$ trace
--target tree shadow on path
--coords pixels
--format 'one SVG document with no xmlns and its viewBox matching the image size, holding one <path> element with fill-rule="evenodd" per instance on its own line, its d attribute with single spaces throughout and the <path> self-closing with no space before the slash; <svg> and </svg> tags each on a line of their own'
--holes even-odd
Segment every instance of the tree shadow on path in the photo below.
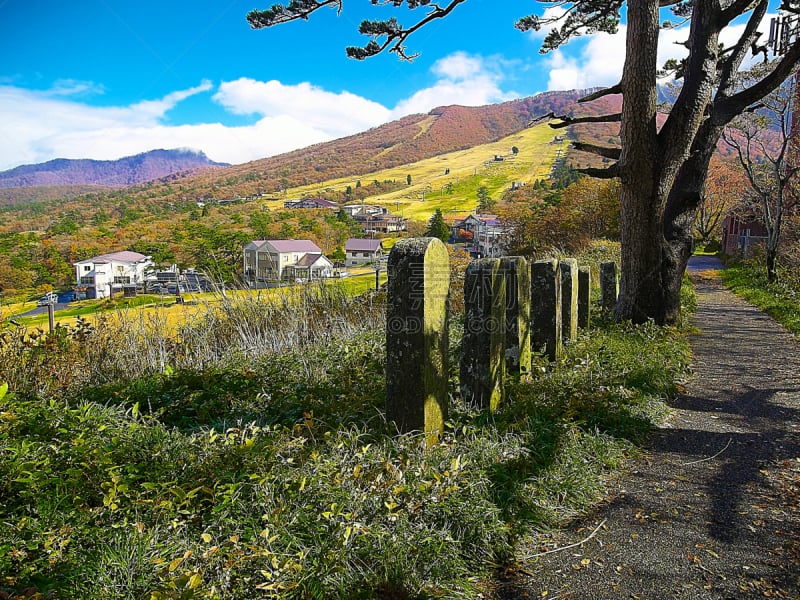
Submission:
<svg viewBox="0 0 800 600">
<path fill-rule="evenodd" d="M 696 598 L 800 597 L 800 506 L 785 495 L 780 483 L 786 472 L 796 476 L 800 454 L 800 346 L 794 337 L 761 312 L 705 278 L 697 284 L 698 310 L 691 320 L 699 332 L 691 338 L 695 371 L 683 394 L 670 402 L 674 412 L 646 443 L 647 455 L 616 483 L 608 502 L 590 515 L 543 540 L 523 558 L 521 571 L 508 578 L 497 592 L 500 599 L 544 598 Z"/>
</svg>

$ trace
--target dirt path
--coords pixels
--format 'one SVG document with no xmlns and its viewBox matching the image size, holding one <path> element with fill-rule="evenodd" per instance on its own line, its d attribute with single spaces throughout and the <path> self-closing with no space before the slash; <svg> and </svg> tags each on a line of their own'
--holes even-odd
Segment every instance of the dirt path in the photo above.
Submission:
<svg viewBox="0 0 800 600">
<path fill-rule="evenodd" d="M 500 599 L 546 598 L 609 599 L 632 598 L 655 599 L 800 598 L 800 344 L 769 317 L 728 292 L 699 270 L 716 267 L 715 263 L 693 263 L 699 306 L 693 321 L 700 332 L 691 338 L 695 359 L 695 372 L 682 395 L 673 402 L 674 414 L 651 438 L 648 457 L 621 478 L 613 498 L 593 515 L 554 535 L 531 553 L 500 591 Z M 587 540 L 582 544 L 538 557 L 534 554 Z"/>
</svg>

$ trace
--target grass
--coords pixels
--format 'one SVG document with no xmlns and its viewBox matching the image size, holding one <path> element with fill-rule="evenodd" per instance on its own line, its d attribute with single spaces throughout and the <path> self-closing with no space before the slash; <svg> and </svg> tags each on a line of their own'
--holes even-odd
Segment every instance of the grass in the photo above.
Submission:
<svg viewBox="0 0 800 600">
<path fill-rule="evenodd" d="M 721 277 L 724 284 L 738 295 L 768 314 L 794 334 L 800 336 L 800 291 L 796 282 L 788 277 L 789 273 L 779 272 L 779 279 L 777 283 L 771 283 L 767 281 L 765 268 L 760 264 L 753 262 L 741 262 L 729 261 L 727 268 L 721 272 Z"/>
<path fill-rule="evenodd" d="M 379 293 L 356 297 L 333 287 L 310 287 L 278 304 L 249 296 L 230 296 L 200 321 L 185 325 L 176 338 L 162 337 L 135 319 L 116 328 L 59 329 L 55 334 L 10 340 L 8 333 L 0 345 L 0 375 L 13 383 L 0 402 L 0 522 L 8 524 L 0 541 L 0 591 L 19 591 L 30 586 L 59 598 L 475 598 L 496 568 L 512 561 L 515 547 L 530 536 L 581 513 L 603 496 L 606 478 L 625 463 L 649 428 L 666 414 L 665 401 L 689 361 L 686 341 L 672 329 L 609 324 L 600 315 L 592 332 L 570 344 L 560 364 L 537 362 L 535 381 L 511 384 L 507 401 L 496 414 L 473 411 L 460 403 L 456 376 L 461 324 L 455 319 L 451 334 L 453 410 L 443 442 L 429 451 L 419 435 L 396 436 L 383 416 L 384 383 L 383 300 Z"/>
</svg>

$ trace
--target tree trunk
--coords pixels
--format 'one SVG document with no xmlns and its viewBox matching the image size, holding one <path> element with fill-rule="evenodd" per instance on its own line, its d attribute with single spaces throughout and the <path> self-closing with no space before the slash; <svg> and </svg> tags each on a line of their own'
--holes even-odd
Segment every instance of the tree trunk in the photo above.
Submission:
<svg viewBox="0 0 800 600">
<path fill-rule="evenodd" d="M 766 260 L 767 278 L 770 283 L 774 283 L 778 280 L 777 267 L 777 251 L 769 247 L 766 252 Z"/>
<path fill-rule="evenodd" d="M 652 317 L 658 323 L 664 323 L 661 277 L 662 203 L 658 182 L 659 161 L 654 159 L 657 155 L 656 92 L 655 80 L 659 21 L 658 0 L 631 0 L 628 5 L 628 27 L 626 43 L 626 57 L 622 80 L 623 102 L 620 134 L 623 148 L 620 159 L 621 191 L 621 234 L 622 260 L 619 298 L 615 311 L 618 319 L 643 322 Z"/>
<path fill-rule="evenodd" d="M 702 200 L 710 162 L 723 129 L 710 120 L 706 120 L 699 128 L 687 160 L 681 166 L 677 174 L 668 199 L 664 215 L 661 277 L 664 290 L 665 322 L 673 325 L 680 317 L 680 295 L 685 269 L 692 252 L 693 227 L 698 208 Z"/>
</svg>

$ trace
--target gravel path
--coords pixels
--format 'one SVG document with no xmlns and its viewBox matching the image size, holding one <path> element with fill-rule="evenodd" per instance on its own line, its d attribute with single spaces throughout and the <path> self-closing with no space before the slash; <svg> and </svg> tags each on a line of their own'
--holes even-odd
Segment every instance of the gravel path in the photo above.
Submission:
<svg viewBox="0 0 800 600">
<path fill-rule="evenodd" d="M 692 321 L 700 331 L 690 339 L 695 356 L 694 373 L 683 394 L 672 402 L 673 415 L 650 439 L 648 455 L 619 480 L 610 501 L 593 514 L 544 540 L 508 577 L 497 594 L 504 600 L 535 598 L 619 599 L 624 598 L 662 599 L 800 598 L 800 343 L 765 314 L 726 291 L 702 270 L 722 267 L 705 259 L 690 263 L 698 294 L 698 310 Z M 536 553 L 571 546 L 576 546 L 535 557 Z"/>
</svg>

